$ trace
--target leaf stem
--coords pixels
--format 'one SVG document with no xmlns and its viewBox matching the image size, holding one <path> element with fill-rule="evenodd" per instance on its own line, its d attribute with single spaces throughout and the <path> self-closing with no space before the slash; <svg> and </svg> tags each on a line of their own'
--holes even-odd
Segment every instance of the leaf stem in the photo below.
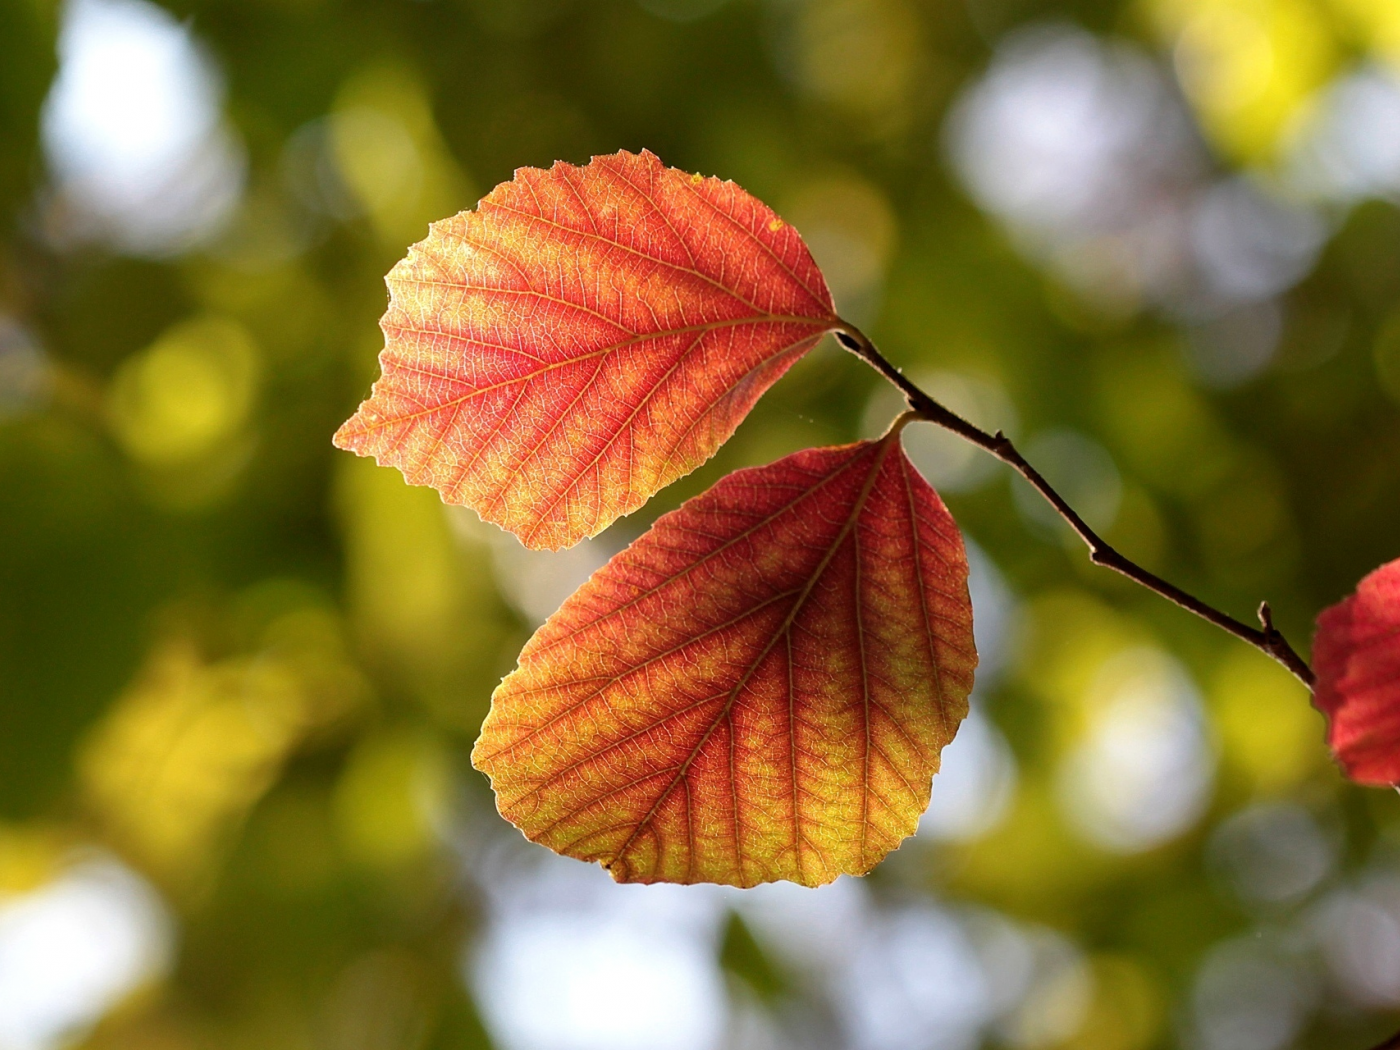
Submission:
<svg viewBox="0 0 1400 1050">
<path fill-rule="evenodd" d="M 843 319 L 835 334 L 841 345 L 870 365 L 901 392 L 917 418 L 942 426 L 1011 466 L 1045 498 L 1088 547 L 1091 562 L 1121 574 L 1261 650 L 1285 667 L 1310 689 L 1314 686 L 1314 673 L 1274 625 L 1269 604 L 1263 601 L 1257 610 L 1261 628 L 1254 628 L 1211 606 L 1132 561 L 1103 540 L 1024 457 L 1001 431 L 991 435 L 940 404 L 891 364 L 859 329 Z"/>
</svg>

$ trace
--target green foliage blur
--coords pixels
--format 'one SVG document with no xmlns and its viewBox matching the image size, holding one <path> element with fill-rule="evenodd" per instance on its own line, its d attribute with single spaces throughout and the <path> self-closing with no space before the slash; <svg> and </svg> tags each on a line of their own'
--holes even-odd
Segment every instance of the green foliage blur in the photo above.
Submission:
<svg viewBox="0 0 1400 1050">
<path fill-rule="evenodd" d="M 1182 93 L 1208 172 L 1269 177 L 1330 77 L 1358 62 L 1400 62 L 1400 29 L 1389 0 L 160 0 L 201 45 L 223 84 L 222 123 L 243 167 L 235 204 L 219 228 L 191 243 L 153 248 L 83 226 L 40 141 L 64 11 L 54 0 L 0 0 L 0 554 L 0 909 L 40 890 L 93 850 L 118 859 L 154 886 L 177 927 L 175 960 L 72 1037 L 101 1050 L 490 1047 L 489 1015 L 462 962 L 492 913 L 474 858 L 510 838 L 466 756 L 497 683 L 535 625 L 508 585 L 513 554 L 467 513 L 329 444 L 376 374 L 385 273 L 432 220 L 465 208 L 518 167 L 650 147 L 670 165 L 735 179 L 805 232 L 845 308 L 900 367 L 1010 414 L 1031 455 L 1090 449 L 1083 499 L 1101 501 L 1108 539 L 1149 567 L 1245 620 L 1262 598 L 1301 651 L 1316 613 L 1400 550 L 1400 209 L 1375 197 L 1324 209 L 1328 231 L 1314 264 L 1274 297 L 1279 321 L 1268 364 L 1235 383 L 1193 371 L 1191 324 L 1144 292 L 1104 297 L 975 203 L 949 163 L 949 110 L 1015 27 L 1051 21 L 1135 44 Z M 979 906 L 1058 932 L 1078 947 L 1090 982 L 1070 1023 L 988 1034 L 993 1045 L 1129 1050 L 1190 1044 L 1204 958 L 1227 940 L 1313 930 L 1299 964 L 1314 990 L 1286 1046 L 1365 1047 L 1400 1023 L 1400 991 L 1350 998 L 1328 967 L 1346 894 L 1400 872 L 1400 798 L 1347 785 L 1331 763 L 1305 690 L 1246 646 L 1098 569 L 996 469 L 966 468 L 945 498 L 1015 597 L 1000 673 L 980 700 L 1020 770 L 1003 812 L 985 832 L 907 846 L 868 879 L 874 900 Z M 1119 656 L 1146 652 L 1131 674 L 1187 675 L 1203 709 L 1213 773 L 1198 809 L 1170 836 L 1133 850 L 1086 837 L 1065 810 L 1065 764 L 1097 730 Z M 616 529 L 616 544 L 734 468 L 861 436 L 890 416 L 873 374 L 828 341 L 772 390 L 718 458 Z M 1237 810 L 1286 803 L 1320 828 L 1333 860 L 1300 896 L 1259 908 L 1220 871 L 1221 828 Z M 832 990 L 793 978 L 755 924 L 733 912 L 713 943 L 731 1001 L 800 1033 L 830 1014 Z"/>
</svg>

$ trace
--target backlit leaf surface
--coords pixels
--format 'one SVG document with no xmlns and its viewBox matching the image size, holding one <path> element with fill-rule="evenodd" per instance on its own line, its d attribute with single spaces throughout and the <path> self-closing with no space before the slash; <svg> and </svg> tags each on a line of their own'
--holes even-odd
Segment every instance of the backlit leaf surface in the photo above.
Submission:
<svg viewBox="0 0 1400 1050">
<path fill-rule="evenodd" d="M 1328 716 L 1330 745 L 1349 776 L 1358 782 L 1375 785 L 1400 784 L 1400 559 L 1376 569 L 1362 580 L 1354 594 L 1320 613 L 1313 649 L 1316 705 Z"/>
<path fill-rule="evenodd" d="M 938 496 L 910 464 L 894 431 L 878 441 L 801 452 L 767 466 L 737 472 L 667 516 L 591 578 L 528 642 L 517 668 L 497 689 L 472 761 L 491 776 L 500 811 L 530 838 L 566 855 L 601 862 L 620 881 L 718 882 L 744 886 L 781 879 L 817 886 L 843 873 L 864 873 L 916 829 L 941 752 L 966 712 L 975 664 L 965 551 L 957 528 Z"/>
<path fill-rule="evenodd" d="M 549 171 L 524 167 L 469 211 L 440 222 L 390 273 L 381 377 L 357 412 L 335 435 L 337 445 L 401 469 L 409 482 L 435 487 L 448 502 L 468 505 L 537 549 L 569 546 L 643 504 L 652 493 L 701 464 L 727 439 L 761 394 L 837 322 L 827 285 L 797 232 L 737 185 L 668 168 L 652 153 L 598 156 L 583 168 L 558 162 Z"/>
</svg>

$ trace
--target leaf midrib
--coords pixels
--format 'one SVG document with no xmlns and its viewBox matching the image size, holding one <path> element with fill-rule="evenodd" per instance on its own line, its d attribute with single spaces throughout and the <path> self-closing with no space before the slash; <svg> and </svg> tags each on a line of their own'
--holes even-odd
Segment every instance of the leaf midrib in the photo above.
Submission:
<svg viewBox="0 0 1400 1050">
<path fill-rule="evenodd" d="M 676 775 L 635 828 L 607 866 L 625 861 L 626 852 L 649 823 L 702 751 L 721 722 L 728 718 L 738 696 L 779 640 L 786 635 L 837 552 L 854 527 L 874 487 L 892 442 L 899 442 L 899 432 L 896 428 L 882 438 L 869 473 L 846 521 L 814 570 L 784 620 L 730 692 L 725 704 L 677 771 Z M 735 806 L 736 853 L 739 881 L 743 882 L 744 876 L 739 823 L 739 809 Z M 731 781 L 737 775 L 731 758 L 730 769 Z M 795 824 L 800 818 L 795 808 L 794 815 Z M 695 847 L 693 840 L 688 845 L 692 853 Z"/>
<path fill-rule="evenodd" d="M 527 373 L 471 390 L 461 396 L 413 413 L 394 415 L 357 428 L 356 433 L 368 433 L 393 425 L 407 423 L 448 410 L 479 395 L 531 381 L 554 370 L 598 358 L 651 340 L 673 336 L 708 332 L 747 325 L 774 324 L 800 324 L 822 328 L 824 323 L 812 319 L 786 315 L 762 315 L 752 317 L 734 318 L 658 331 L 632 334 L 625 340 L 547 365 Z M 462 382 L 461 377 L 443 373 L 434 373 L 414 364 L 406 370 L 451 382 Z M 399 361 L 391 364 L 396 369 L 404 366 Z M 474 341 L 468 336 L 462 336 L 463 341 Z"/>
</svg>

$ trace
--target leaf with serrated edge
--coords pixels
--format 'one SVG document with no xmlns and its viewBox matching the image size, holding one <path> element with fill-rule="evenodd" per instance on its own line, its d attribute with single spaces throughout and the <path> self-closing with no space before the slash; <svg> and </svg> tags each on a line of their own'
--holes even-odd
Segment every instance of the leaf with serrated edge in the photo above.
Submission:
<svg viewBox="0 0 1400 1050">
<path fill-rule="evenodd" d="M 583 168 L 559 162 L 547 171 L 523 167 L 481 201 L 477 209 L 434 224 L 387 277 L 391 303 L 381 323 L 386 340 L 373 393 L 335 436 L 336 445 L 399 468 L 411 483 L 432 486 L 450 503 L 465 504 L 534 548 L 557 549 L 571 545 L 642 505 L 654 492 L 699 466 L 727 439 L 764 391 L 838 322 L 828 289 L 799 234 L 736 184 L 673 170 L 646 151 L 596 157 Z"/>
<path fill-rule="evenodd" d="M 913 831 L 928 802 L 940 751 L 964 717 L 976 662 L 964 543 L 942 501 L 904 455 L 896 428 L 880 440 L 797 453 L 768 466 L 739 471 L 667 516 L 599 571 L 532 637 L 515 671 L 498 686 L 472 760 L 491 777 L 500 812 L 533 839 L 563 854 L 602 863 L 618 881 L 714 882 L 742 886 L 782 879 L 817 886 L 845 873 L 865 873 Z"/>
<path fill-rule="evenodd" d="M 1319 614 L 1313 649 L 1316 705 L 1327 716 L 1329 745 L 1349 776 L 1357 782 L 1379 786 L 1400 784 L 1400 559 L 1374 570 L 1360 582 L 1355 593 Z"/>
</svg>

